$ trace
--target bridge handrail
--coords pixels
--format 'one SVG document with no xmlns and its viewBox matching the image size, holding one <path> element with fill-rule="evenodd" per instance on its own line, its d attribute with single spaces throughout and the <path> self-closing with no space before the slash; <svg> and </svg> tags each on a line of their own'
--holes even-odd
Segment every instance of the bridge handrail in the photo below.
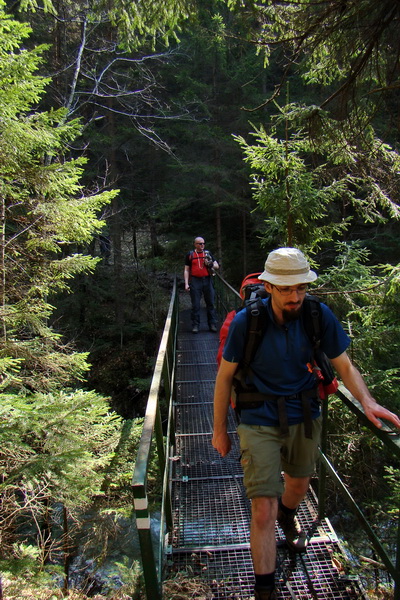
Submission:
<svg viewBox="0 0 400 600">
<path fill-rule="evenodd" d="M 216 309 L 221 318 L 224 319 L 228 312 L 232 310 L 237 310 L 241 305 L 242 301 L 239 293 L 216 271 L 215 277 L 216 301 Z"/>
<path fill-rule="evenodd" d="M 172 528 L 172 514 L 171 501 L 167 479 L 169 456 L 169 450 L 174 434 L 172 414 L 172 398 L 174 391 L 179 304 L 176 279 L 175 277 L 171 298 L 157 357 L 148 398 L 141 437 L 136 458 L 132 484 L 137 527 L 140 544 L 147 599 L 156 600 L 162 600 L 161 580 L 162 576 L 162 565 L 164 553 L 165 526 Z M 147 489 L 147 480 L 152 446 L 154 435 L 156 440 L 158 463 L 159 469 L 163 483 L 163 492 L 160 529 L 159 552 L 157 557 L 153 546 Z M 160 408 L 160 401 L 161 391 L 166 401 L 169 413 L 167 434 L 164 440 Z"/>
<path fill-rule="evenodd" d="M 326 476 L 329 475 L 335 482 L 359 521 L 374 547 L 394 581 L 394 600 L 400 600 L 400 508 L 399 513 L 397 536 L 395 561 L 392 560 L 360 509 L 326 455 L 327 440 L 328 404 L 326 401 L 323 405 L 323 426 L 319 454 L 321 458 L 318 482 L 318 502 L 319 518 L 323 518 L 325 514 L 326 484 Z M 381 430 L 366 417 L 361 405 L 348 391 L 342 384 L 336 394 L 365 426 L 369 428 L 397 458 L 400 458 L 400 434 L 383 422 Z M 239 308 L 241 301 L 239 293 L 217 273 L 215 289 L 217 293 L 216 306 L 222 320 L 230 310 Z"/>
</svg>

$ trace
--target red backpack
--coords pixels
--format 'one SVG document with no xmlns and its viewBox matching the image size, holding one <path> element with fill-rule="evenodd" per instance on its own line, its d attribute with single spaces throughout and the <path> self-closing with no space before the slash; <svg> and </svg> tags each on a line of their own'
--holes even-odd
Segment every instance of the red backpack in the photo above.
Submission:
<svg viewBox="0 0 400 600">
<path fill-rule="evenodd" d="M 267 293 L 264 287 L 264 283 L 257 278 L 261 274 L 261 272 L 248 274 L 243 280 L 240 289 L 240 296 L 242 300 L 242 304 L 241 308 L 243 308 L 258 297 L 266 297 Z M 225 343 L 228 333 L 230 324 L 235 316 L 237 311 L 232 309 L 227 315 L 220 329 L 219 336 L 219 346 L 217 354 L 217 363 L 219 368 Z"/>
</svg>

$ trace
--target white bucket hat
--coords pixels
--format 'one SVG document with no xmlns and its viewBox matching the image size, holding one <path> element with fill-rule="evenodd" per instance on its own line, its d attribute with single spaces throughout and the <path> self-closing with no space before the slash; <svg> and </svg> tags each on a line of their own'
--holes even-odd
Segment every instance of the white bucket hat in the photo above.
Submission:
<svg viewBox="0 0 400 600">
<path fill-rule="evenodd" d="M 273 251 L 269 254 L 265 263 L 265 271 L 257 278 L 275 285 L 290 286 L 300 284 L 314 282 L 317 278 L 317 274 L 310 269 L 310 265 L 301 251 L 295 248 L 280 248 Z"/>
</svg>

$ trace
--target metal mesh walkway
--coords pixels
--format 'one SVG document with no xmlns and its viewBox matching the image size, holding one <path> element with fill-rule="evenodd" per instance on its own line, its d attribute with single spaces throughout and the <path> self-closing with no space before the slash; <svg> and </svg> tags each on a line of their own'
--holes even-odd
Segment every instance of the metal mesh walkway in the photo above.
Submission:
<svg viewBox="0 0 400 600">
<path fill-rule="evenodd" d="M 218 335 L 205 329 L 196 335 L 191 333 L 189 309 L 180 313 L 175 410 L 176 445 L 172 459 L 171 484 L 174 523 L 169 542 L 169 572 L 186 571 L 190 577 L 199 577 L 208 583 L 212 591 L 212 599 L 250 600 L 253 596 L 254 578 L 249 543 L 250 505 L 243 488 L 234 413 L 229 415 L 229 428 L 233 442 L 232 452 L 223 459 L 211 446 L 213 393 L 216 373 L 216 355 L 218 344 Z M 315 497 L 311 492 L 300 507 L 298 517 L 303 528 L 309 531 L 311 537 L 307 553 L 295 556 L 286 547 L 281 529 L 276 525 L 276 535 L 278 550 L 277 599 L 344 599 L 365 598 L 358 581 L 343 576 L 340 564 L 344 561 L 338 540 L 328 520 L 318 523 Z M 205 314 L 201 320 L 206 323 Z"/>
</svg>

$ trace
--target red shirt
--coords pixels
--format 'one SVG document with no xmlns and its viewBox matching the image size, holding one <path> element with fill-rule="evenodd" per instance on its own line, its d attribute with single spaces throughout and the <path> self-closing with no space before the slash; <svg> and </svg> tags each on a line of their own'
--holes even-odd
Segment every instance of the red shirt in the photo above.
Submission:
<svg viewBox="0 0 400 600">
<path fill-rule="evenodd" d="M 197 277 L 202 277 L 209 276 L 210 274 L 204 263 L 205 254 L 204 251 L 198 252 L 194 250 L 191 254 L 191 260 L 190 264 L 191 268 L 191 275 Z"/>
</svg>

